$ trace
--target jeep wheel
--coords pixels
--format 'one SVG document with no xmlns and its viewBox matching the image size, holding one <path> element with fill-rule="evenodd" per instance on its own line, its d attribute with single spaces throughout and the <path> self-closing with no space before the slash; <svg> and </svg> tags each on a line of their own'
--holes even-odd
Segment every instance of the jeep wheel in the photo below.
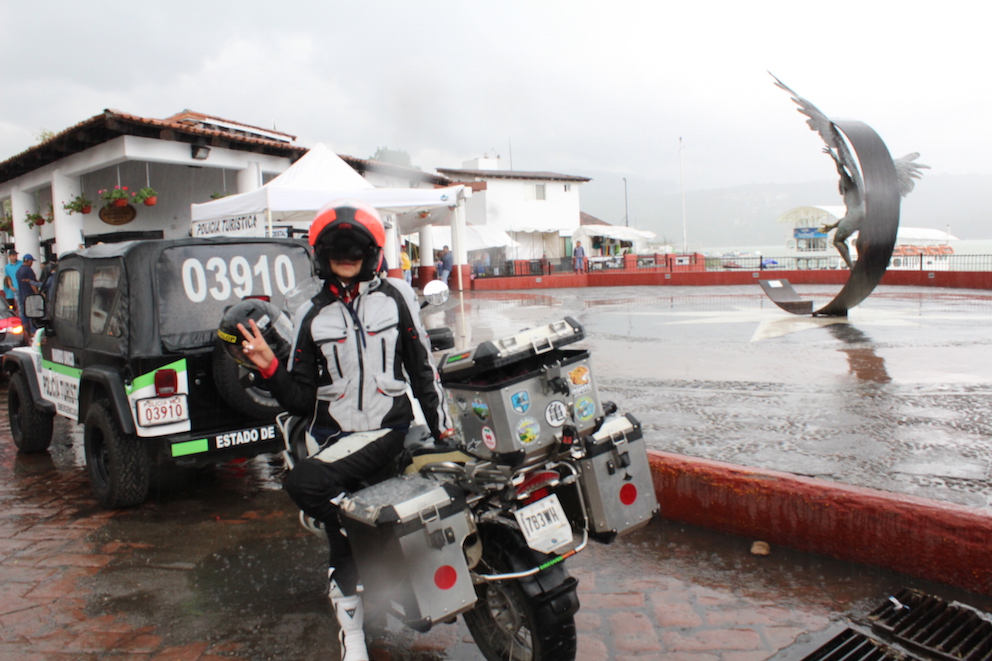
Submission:
<svg viewBox="0 0 992 661">
<path fill-rule="evenodd" d="M 213 370 L 214 380 L 219 393 L 226 403 L 236 410 L 254 419 L 270 419 L 283 410 L 275 398 L 264 385 L 259 374 L 236 363 L 221 347 L 216 347 L 213 356 Z"/>
<path fill-rule="evenodd" d="M 151 456 L 148 449 L 140 439 L 123 433 L 112 408 L 105 399 L 94 403 L 89 409 L 85 419 L 84 436 L 86 463 L 93 491 L 102 505 L 108 508 L 130 507 L 142 503 L 147 497 L 151 480 Z"/>
<path fill-rule="evenodd" d="M 51 443 L 53 431 L 53 422 L 54 416 L 43 412 L 36 409 L 27 381 L 21 373 L 17 372 L 12 375 L 8 386 L 8 417 L 14 442 L 19 451 L 23 453 L 36 453 L 46 451 Z"/>
</svg>

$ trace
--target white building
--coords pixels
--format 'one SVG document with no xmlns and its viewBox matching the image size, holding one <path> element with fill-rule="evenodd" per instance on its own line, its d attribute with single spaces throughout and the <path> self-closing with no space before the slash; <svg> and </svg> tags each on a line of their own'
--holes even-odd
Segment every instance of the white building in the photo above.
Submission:
<svg viewBox="0 0 992 661">
<path fill-rule="evenodd" d="M 565 240 L 561 237 L 569 235 L 580 226 L 580 202 L 579 187 L 590 178 L 547 172 L 501 170 L 499 157 L 477 159 L 463 163 L 463 169 L 437 168 L 438 172 L 456 183 L 472 186 L 473 195 L 466 203 L 466 221 L 469 225 L 486 226 L 505 231 L 518 245 L 507 248 L 507 259 L 557 258 L 566 256 Z"/>
<path fill-rule="evenodd" d="M 11 229 L 3 234 L 3 244 L 42 259 L 92 243 L 147 238 L 176 238 L 190 235 L 190 205 L 227 194 L 254 191 L 285 170 L 309 150 L 296 143 L 293 135 L 188 111 L 161 120 L 140 117 L 108 109 L 101 114 L 89 118 L 0 163 L 0 202 L 9 203 Z M 431 187 L 447 184 L 447 179 L 412 168 L 343 156 L 346 163 L 378 187 Z M 147 186 L 159 193 L 156 206 L 137 204 L 106 210 L 98 191 L 126 185 L 130 193 Z M 81 194 L 93 202 L 92 213 L 68 213 L 63 206 Z M 52 220 L 33 226 L 27 222 L 28 214 L 47 216 L 51 209 Z"/>
</svg>

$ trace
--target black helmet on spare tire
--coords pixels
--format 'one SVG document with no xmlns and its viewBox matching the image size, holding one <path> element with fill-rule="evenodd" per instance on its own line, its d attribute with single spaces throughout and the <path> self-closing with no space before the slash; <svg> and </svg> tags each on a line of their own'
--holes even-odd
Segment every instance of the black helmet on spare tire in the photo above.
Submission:
<svg viewBox="0 0 992 661">
<path fill-rule="evenodd" d="M 258 369 L 246 356 L 242 350 L 244 337 L 238 327 L 238 323 L 250 330 L 250 320 L 254 320 L 261 334 L 281 363 L 286 365 L 293 339 L 292 321 L 272 303 L 259 299 L 247 299 L 232 306 L 226 311 L 217 331 L 219 344 L 223 346 L 227 354 L 239 364 L 249 369 Z"/>
</svg>

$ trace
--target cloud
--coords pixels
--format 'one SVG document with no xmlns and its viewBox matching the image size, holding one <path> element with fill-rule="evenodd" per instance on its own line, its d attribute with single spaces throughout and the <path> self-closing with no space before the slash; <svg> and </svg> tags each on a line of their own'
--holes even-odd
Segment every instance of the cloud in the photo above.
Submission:
<svg viewBox="0 0 992 661">
<path fill-rule="evenodd" d="M 308 1 L 279 5 L 252 0 L 224 3 L 105 0 L 97 8 L 68 0 L 49 0 L 43 10 L 26 2 L 0 5 L 0 57 L 9 64 L 0 75 L 0 159 L 24 150 L 40 128 L 58 131 L 110 107 L 151 117 L 165 117 L 185 108 L 296 134 L 303 145 L 323 141 L 342 153 L 367 158 L 380 146 L 407 150 L 421 168 L 459 167 L 463 161 L 495 150 L 517 169 L 548 170 L 595 177 L 583 190 L 583 200 L 607 219 L 624 216 L 616 192 L 628 178 L 628 203 L 648 217 L 651 197 L 684 181 L 689 191 L 757 183 L 798 182 L 833 178 L 832 167 L 786 94 L 774 87 L 768 69 L 831 116 L 860 119 L 876 129 L 896 155 L 916 150 L 938 173 L 991 173 L 984 147 L 992 140 L 992 93 L 985 83 L 985 27 L 970 17 L 974 7 L 955 0 L 931 7 L 838 0 L 824 6 L 776 0 L 662 5 L 631 0 L 505 1 L 498 3 L 453 1 L 338 3 Z M 44 10 L 44 36 L 30 29 Z"/>
</svg>

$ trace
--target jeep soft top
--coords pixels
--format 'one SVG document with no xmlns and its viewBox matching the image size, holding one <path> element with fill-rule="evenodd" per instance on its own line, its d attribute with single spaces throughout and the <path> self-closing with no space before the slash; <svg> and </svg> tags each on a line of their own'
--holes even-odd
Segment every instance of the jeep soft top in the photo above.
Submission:
<svg viewBox="0 0 992 661">
<path fill-rule="evenodd" d="M 205 465 L 282 449 L 273 422 L 279 407 L 251 372 L 239 366 L 216 346 L 217 326 L 227 307 L 249 296 L 265 296 L 281 309 L 287 294 L 313 276 L 307 244 L 291 239 L 216 238 L 140 241 L 95 246 L 61 257 L 41 328 L 29 346 L 15 349 L 4 356 L 4 369 L 10 376 L 8 403 L 12 433 L 20 452 L 41 452 L 50 447 L 54 414 L 83 423 L 87 464 L 93 489 L 104 506 L 119 507 L 141 503 L 147 495 L 151 474 L 158 462 Z"/>
</svg>

